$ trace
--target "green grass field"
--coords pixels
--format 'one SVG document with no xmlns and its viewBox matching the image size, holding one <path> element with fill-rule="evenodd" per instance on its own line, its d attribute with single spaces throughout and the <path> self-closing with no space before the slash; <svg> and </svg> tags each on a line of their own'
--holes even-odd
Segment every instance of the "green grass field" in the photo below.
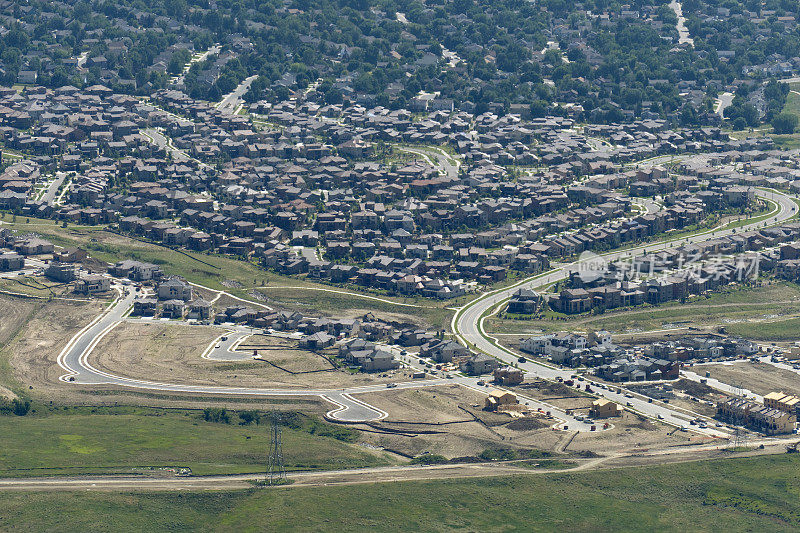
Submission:
<svg viewBox="0 0 800 533">
<path fill-rule="evenodd" d="M 594 472 L 420 482 L 403 482 L 344 486 L 268 488 L 237 492 L 207 493 L 124 493 L 82 492 L 78 498 L 75 493 L 0 493 L 0 518 L 4 529 L 19 531 L 140 531 L 163 530 L 238 531 L 499 531 L 797 531 L 800 525 L 799 477 L 800 459 L 787 455 L 762 458 L 725 460 Z"/>
<path fill-rule="evenodd" d="M 490 332 L 501 333 L 522 333 L 535 330 L 549 332 L 565 330 L 608 330 L 615 334 L 631 330 L 646 331 L 672 327 L 678 322 L 698 326 L 722 324 L 732 333 L 734 328 L 749 326 L 757 330 L 763 323 L 745 324 L 727 323 L 732 320 L 744 320 L 748 318 L 782 314 L 793 315 L 800 313 L 800 286 L 787 282 L 780 282 L 759 287 L 730 287 L 719 293 L 713 293 L 706 297 L 691 296 L 685 303 L 676 301 L 657 306 L 647 305 L 627 309 L 623 311 L 610 311 L 603 314 L 562 315 L 553 313 L 557 320 L 550 320 L 551 312 L 547 312 L 542 320 L 522 320 L 490 318 L 486 323 Z M 800 339 L 800 331 L 795 330 L 796 337 Z"/>
<path fill-rule="evenodd" d="M 800 118 L 800 94 L 797 93 L 798 88 L 795 83 L 795 86 L 790 88 L 792 89 L 787 95 L 785 103 L 782 112 L 792 114 Z"/>
<path fill-rule="evenodd" d="M 726 330 L 729 334 L 741 336 L 748 339 L 768 341 L 793 341 L 800 340 L 800 318 L 791 318 L 784 320 L 767 321 L 752 323 L 737 323 L 726 326 Z"/>
<path fill-rule="evenodd" d="M 22 417 L 0 415 L 0 433 L 3 437 L 0 455 L 0 476 L 9 477 L 89 473 L 138 472 L 154 467 L 189 467 L 196 474 L 226 474 L 264 471 L 269 443 L 269 424 L 240 426 L 237 414 L 231 414 L 231 424 L 206 422 L 199 411 L 137 408 L 131 407 L 105 408 L 39 408 L 37 413 Z M 350 442 L 358 438 L 357 433 L 307 417 L 301 417 L 299 427 L 283 427 L 283 439 L 287 470 L 321 470 L 374 466 L 391 464 L 387 456 L 370 452 Z"/>
<path fill-rule="evenodd" d="M 18 217 L 12 224 L 10 215 L 5 215 L 4 225 L 22 232 L 35 232 L 59 246 L 84 248 L 97 259 L 111 263 L 124 259 L 133 259 L 159 264 L 167 274 L 181 276 L 189 281 L 217 290 L 223 290 L 245 299 L 254 300 L 247 294 L 250 288 L 274 285 L 297 287 L 336 289 L 330 286 L 278 274 L 263 269 L 252 263 L 222 256 L 187 252 L 181 253 L 168 248 L 107 232 L 101 227 L 69 225 L 66 229 L 48 220 Z M 318 291 L 283 289 L 267 289 L 261 291 L 269 296 L 276 295 L 276 303 L 292 302 L 324 312 L 335 314 L 348 309 L 364 309 L 397 312 L 421 317 L 436 327 L 441 327 L 449 321 L 450 312 L 442 308 L 456 303 L 420 298 L 398 298 L 378 296 L 387 300 L 422 305 L 418 308 L 397 306 L 379 301 Z M 231 289 L 222 283 L 227 280 L 239 281 L 246 289 Z M 345 292 L 356 292 L 354 288 L 347 288 Z"/>
</svg>

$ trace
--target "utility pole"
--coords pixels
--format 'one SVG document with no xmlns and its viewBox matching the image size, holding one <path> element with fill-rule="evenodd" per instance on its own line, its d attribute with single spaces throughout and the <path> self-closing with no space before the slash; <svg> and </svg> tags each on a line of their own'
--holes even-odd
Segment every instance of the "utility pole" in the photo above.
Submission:
<svg viewBox="0 0 800 533">
<path fill-rule="evenodd" d="M 282 436 L 281 427 L 279 424 L 279 415 L 273 411 L 270 435 L 270 441 L 268 461 L 268 465 L 267 480 L 269 485 L 277 484 L 282 480 L 286 479 L 286 475 L 283 458 L 282 449 Z"/>
</svg>

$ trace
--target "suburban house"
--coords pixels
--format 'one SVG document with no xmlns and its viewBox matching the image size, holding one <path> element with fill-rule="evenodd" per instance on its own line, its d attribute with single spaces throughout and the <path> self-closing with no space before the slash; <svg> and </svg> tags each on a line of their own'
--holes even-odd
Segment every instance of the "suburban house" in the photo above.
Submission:
<svg viewBox="0 0 800 533">
<path fill-rule="evenodd" d="M 589 413 L 590 417 L 600 419 L 621 416 L 622 408 L 616 403 L 606 399 L 601 398 L 593 401 Z"/>
<path fill-rule="evenodd" d="M 490 411 L 496 411 L 501 409 L 505 406 L 515 405 L 519 403 L 516 395 L 510 392 L 496 389 L 493 389 L 486 398 L 485 402 L 484 409 Z"/>
</svg>

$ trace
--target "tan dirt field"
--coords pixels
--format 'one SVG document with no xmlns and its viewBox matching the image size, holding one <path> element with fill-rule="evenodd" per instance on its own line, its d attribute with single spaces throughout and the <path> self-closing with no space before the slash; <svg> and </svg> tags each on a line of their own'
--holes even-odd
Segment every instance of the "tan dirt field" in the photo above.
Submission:
<svg viewBox="0 0 800 533">
<path fill-rule="evenodd" d="M 422 389 L 390 390 L 360 395 L 356 397 L 387 412 L 389 416 L 382 422 L 357 427 L 363 430 L 362 437 L 367 443 L 412 456 L 428 453 L 442 455 L 448 458 L 476 455 L 488 448 L 500 446 L 503 441 L 494 431 L 476 420 L 473 416 L 458 407 L 471 409 L 474 404 L 482 406 L 486 396 L 456 384 Z M 507 422 L 512 422 L 510 417 L 503 415 Z M 382 431 L 394 431 L 399 433 L 393 434 Z"/>
<path fill-rule="evenodd" d="M 210 404 L 234 408 L 273 408 L 323 414 L 333 406 L 317 398 L 288 398 L 270 399 L 247 397 L 240 398 L 230 397 L 219 398 L 135 390 L 121 387 L 89 387 L 61 382 L 57 379 L 64 372 L 56 363 L 58 354 L 72 337 L 102 311 L 105 305 L 101 302 L 73 302 L 55 301 L 47 302 L 0 295 L 0 347 L 7 342 L 6 348 L 0 348 L 0 356 L 7 357 L 13 374 L 9 379 L 14 379 L 24 386 L 34 398 L 44 401 L 54 401 L 65 404 L 108 405 L 122 404 L 200 408 Z M 9 342 L 8 336 L 18 330 L 18 334 Z M 12 392 L 2 388 L 0 394 L 7 395 Z"/>
<path fill-rule="evenodd" d="M 4 295 L 0 294 L 0 349 L 4 347 L 12 335 L 14 335 L 33 310 L 43 305 L 41 301 Z"/>
<path fill-rule="evenodd" d="M 70 389 L 69 385 L 58 380 L 64 372 L 57 364 L 57 356 L 69 340 L 103 310 L 104 306 L 101 302 L 76 302 L 52 301 L 44 304 L 41 309 L 34 313 L 13 340 L 8 345 L 9 362 L 13 370 L 13 375 L 19 382 L 32 388 L 31 392 L 39 396 L 49 399 L 57 398 L 65 389 Z"/>
<path fill-rule="evenodd" d="M 781 391 L 789 394 L 800 395 L 800 374 L 787 370 L 781 369 L 767 363 L 745 361 L 728 364 L 716 364 L 702 365 L 692 368 L 692 370 L 703 375 L 706 371 L 710 372 L 711 377 L 718 380 L 731 385 L 741 384 L 742 387 L 748 389 L 757 394 L 764 395 L 774 391 Z"/>
<path fill-rule="evenodd" d="M 264 336 L 259 337 L 259 353 L 266 361 L 251 360 L 237 361 L 216 361 L 200 358 L 202 354 L 212 341 L 225 332 L 222 328 L 207 326 L 192 326 L 179 324 L 123 322 L 104 337 L 89 357 L 93 365 L 107 372 L 134 378 L 175 383 L 268 388 L 334 389 L 409 379 L 409 372 L 400 370 L 384 374 L 351 373 L 344 369 L 310 373 L 292 374 L 267 363 L 271 361 L 293 372 L 303 369 L 331 368 L 329 363 L 316 354 L 296 348 L 296 341 Z M 326 354 L 332 356 L 335 351 L 331 349 Z"/>
</svg>

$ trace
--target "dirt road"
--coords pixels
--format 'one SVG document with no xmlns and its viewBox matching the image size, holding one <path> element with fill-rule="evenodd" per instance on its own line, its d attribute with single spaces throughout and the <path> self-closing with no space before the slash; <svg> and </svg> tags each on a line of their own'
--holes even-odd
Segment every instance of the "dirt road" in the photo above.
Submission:
<svg viewBox="0 0 800 533">
<path fill-rule="evenodd" d="M 620 468 L 724 458 L 786 453 L 784 445 L 770 444 L 763 449 L 753 448 L 748 451 L 735 453 L 727 452 L 720 446 L 708 445 L 684 446 L 667 450 L 643 450 L 625 454 L 613 454 L 603 457 L 584 459 L 569 459 L 578 463 L 576 467 L 557 469 L 536 469 L 520 465 L 518 461 L 495 463 L 476 463 L 422 466 L 410 465 L 316 472 L 292 472 L 287 475 L 292 483 L 278 488 L 341 485 L 403 481 L 414 481 L 516 475 L 538 475 L 550 473 L 576 472 L 605 468 Z M 265 478 L 264 473 L 225 476 L 181 477 L 143 477 L 119 476 L 0 479 L 0 490 L 33 491 L 187 491 L 232 490 L 252 488 L 253 482 Z"/>
</svg>

